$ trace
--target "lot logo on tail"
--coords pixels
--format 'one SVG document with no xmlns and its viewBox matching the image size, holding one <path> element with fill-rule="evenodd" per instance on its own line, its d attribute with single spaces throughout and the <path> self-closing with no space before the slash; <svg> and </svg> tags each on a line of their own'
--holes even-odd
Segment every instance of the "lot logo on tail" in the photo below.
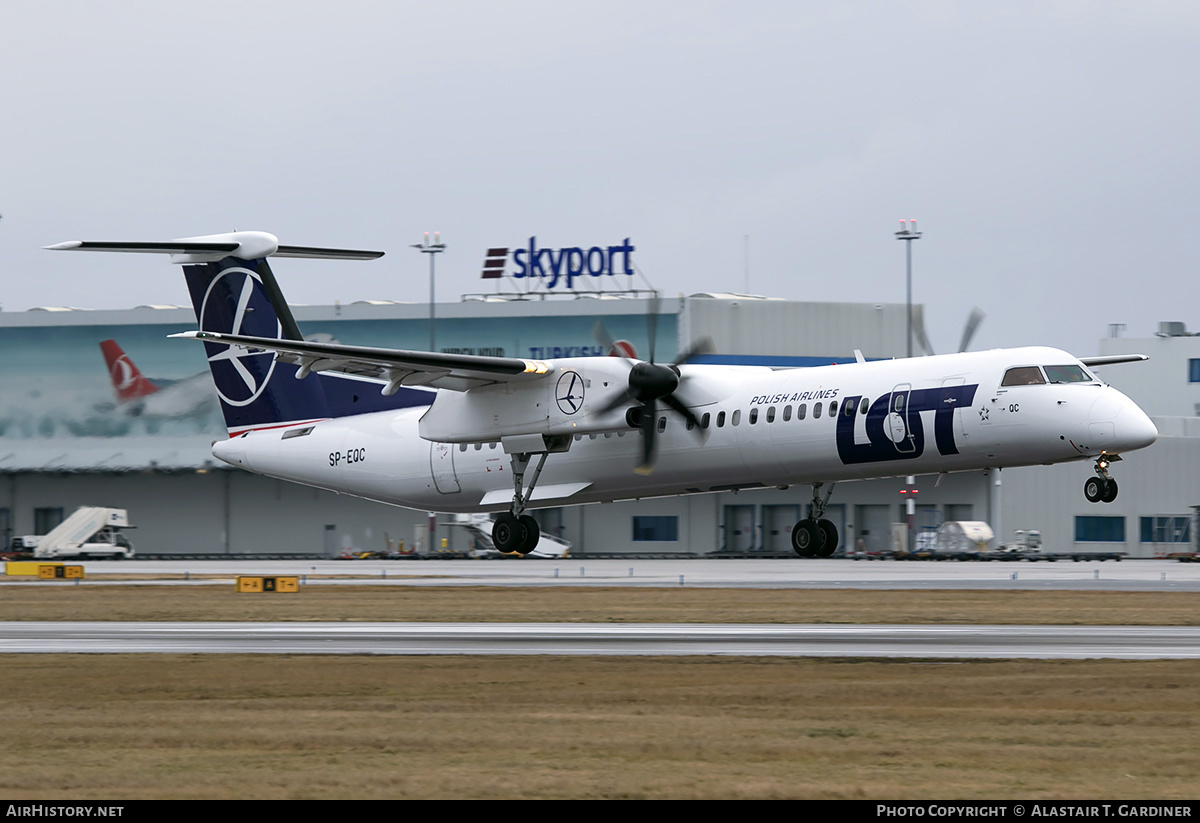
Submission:
<svg viewBox="0 0 1200 823">
<path fill-rule="evenodd" d="M 282 327 L 262 287 L 259 275 L 245 268 L 231 267 L 223 270 L 209 283 L 201 304 L 198 320 L 202 331 L 207 331 L 278 339 L 282 338 Z M 247 406 L 262 395 L 275 369 L 274 355 L 270 352 L 249 350 L 244 347 L 206 343 L 209 354 L 208 358 L 218 393 L 224 403 L 233 406 Z"/>
</svg>

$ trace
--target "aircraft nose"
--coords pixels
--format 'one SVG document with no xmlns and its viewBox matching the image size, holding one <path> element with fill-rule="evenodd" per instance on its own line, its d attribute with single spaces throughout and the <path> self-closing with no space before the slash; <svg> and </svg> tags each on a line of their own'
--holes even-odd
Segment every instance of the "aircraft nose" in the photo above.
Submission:
<svg viewBox="0 0 1200 823">
<path fill-rule="evenodd" d="M 1118 450 L 1127 451 L 1148 447 L 1156 441 L 1158 434 L 1156 426 L 1140 407 L 1126 398 L 1123 407 L 1116 417 L 1115 422 L 1115 431 Z"/>
</svg>

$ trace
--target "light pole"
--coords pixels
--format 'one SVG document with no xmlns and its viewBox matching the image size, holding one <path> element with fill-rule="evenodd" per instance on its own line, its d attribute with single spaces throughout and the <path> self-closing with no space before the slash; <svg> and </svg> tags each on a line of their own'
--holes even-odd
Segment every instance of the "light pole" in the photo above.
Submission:
<svg viewBox="0 0 1200 823">
<path fill-rule="evenodd" d="M 912 356 L 912 241 L 920 239 L 923 234 L 917 230 L 916 219 L 907 220 L 900 219 L 901 228 L 896 234 L 897 239 L 906 241 L 906 350 L 908 359 Z M 917 491 L 915 485 L 915 476 L 906 476 L 906 488 L 901 493 L 906 495 L 905 503 L 907 526 L 907 549 L 910 553 L 913 549 L 913 536 L 915 524 L 915 498 Z"/>
<path fill-rule="evenodd" d="M 907 301 L 906 337 L 907 357 L 912 358 L 912 250 L 911 242 L 920 239 L 923 234 L 917 230 L 916 219 L 906 220 L 900 219 L 901 229 L 894 235 L 900 240 L 906 241 Z"/>
<path fill-rule="evenodd" d="M 434 255 L 443 252 L 446 247 L 440 240 L 440 232 L 434 232 L 432 242 L 430 240 L 430 233 L 425 231 L 422 243 L 410 246 L 429 255 L 430 271 L 430 324 L 429 329 L 430 337 L 429 352 L 435 352 L 435 259 Z"/>
</svg>

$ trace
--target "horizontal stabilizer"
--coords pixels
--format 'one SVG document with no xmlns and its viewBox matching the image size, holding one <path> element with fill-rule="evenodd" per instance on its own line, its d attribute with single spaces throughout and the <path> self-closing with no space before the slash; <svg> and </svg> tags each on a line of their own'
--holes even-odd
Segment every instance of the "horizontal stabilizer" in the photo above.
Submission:
<svg viewBox="0 0 1200 823">
<path fill-rule="evenodd" d="M 184 264 L 214 262 L 230 257 L 251 260 L 274 256 L 294 258 L 366 260 L 382 257 L 384 252 L 316 247 L 280 245 L 275 235 L 264 232 L 245 231 L 177 239 L 163 242 L 69 241 L 45 247 L 50 250 L 68 250 L 133 253 L 158 253 L 171 255 L 173 263 Z"/>
</svg>

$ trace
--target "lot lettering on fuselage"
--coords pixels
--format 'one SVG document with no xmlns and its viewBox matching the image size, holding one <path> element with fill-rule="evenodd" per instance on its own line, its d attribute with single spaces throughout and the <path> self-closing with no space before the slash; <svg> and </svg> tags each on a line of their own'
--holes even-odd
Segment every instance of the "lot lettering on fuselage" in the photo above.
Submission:
<svg viewBox="0 0 1200 823">
<path fill-rule="evenodd" d="M 869 443 L 856 443 L 855 430 L 858 413 L 837 414 L 836 443 L 840 459 L 846 465 L 918 458 L 924 453 L 925 437 L 922 413 L 933 412 L 935 444 L 941 456 L 959 454 L 954 434 L 955 410 L 969 408 L 979 385 L 973 384 L 888 393 L 881 396 L 871 403 L 866 415 L 865 430 Z M 847 396 L 842 406 L 857 409 L 862 396 Z"/>
</svg>

